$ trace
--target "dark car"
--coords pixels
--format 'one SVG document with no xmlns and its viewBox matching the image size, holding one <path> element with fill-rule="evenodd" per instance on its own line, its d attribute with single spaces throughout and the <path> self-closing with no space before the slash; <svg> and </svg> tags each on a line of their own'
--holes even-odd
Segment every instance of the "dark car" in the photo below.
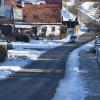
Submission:
<svg viewBox="0 0 100 100">
<path fill-rule="evenodd" d="M 70 38 L 70 42 L 77 42 L 78 40 L 78 36 L 76 35 L 71 35 Z"/>
</svg>

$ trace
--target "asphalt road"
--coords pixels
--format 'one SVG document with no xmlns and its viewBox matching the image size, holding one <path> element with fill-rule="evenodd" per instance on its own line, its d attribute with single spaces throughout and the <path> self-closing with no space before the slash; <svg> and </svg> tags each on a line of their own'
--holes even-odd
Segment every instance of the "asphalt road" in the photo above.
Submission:
<svg viewBox="0 0 100 100">
<path fill-rule="evenodd" d="M 23 70 L 22 70 L 11 76 L 8 79 L 4 80 L 0 80 L 0 100 L 50 100 L 53 96 L 55 92 L 58 85 L 58 82 L 61 77 L 63 77 L 64 74 L 65 64 L 67 60 L 69 54 L 72 50 L 85 43 L 88 41 L 92 40 L 94 37 L 94 35 L 91 35 L 90 32 L 87 32 L 86 34 L 80 37 L 79 42 L 80 43 L 75 44 L 71 44 L 67 43 L 62 46 L 56 48 L 48 51 L 48 52 L 42 55 L 41 56 L 37 61 L 33 61 L 32 63 Z"/>
<path fill-rule="evenodd" d="M 22 70 L 11 76 L 7 79 L 5 80 L 1 80 L 0 83 L 0 100 L 50 100 L 55 92 L 57 85 L 58 87 L 58 82 L 61 77 L 63 76 L 64 72 L 65 64 L 68 56 L 71 51 L 79 45 L 73 44 L 64 44 L 63 46 L 55 48 L 55 49 L 49 51 L 45 54 L 38 58 L 40 59 L 36 61 L 34 61 L 28 66 L 23 70 Z"/>
</svg>

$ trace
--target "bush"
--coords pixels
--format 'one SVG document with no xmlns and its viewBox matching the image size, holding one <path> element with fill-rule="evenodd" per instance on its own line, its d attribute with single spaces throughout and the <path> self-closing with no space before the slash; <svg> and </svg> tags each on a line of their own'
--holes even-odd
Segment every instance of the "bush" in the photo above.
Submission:
<svg viewBox="0 0 100 100">
<path fill-rule="evenodd" d="M 13 49 L 13 45 L 10 43 L 8 43 L 7 46 L 7 50 Z"/>
<path fill-rule="evenodd" d="M 29 42 L 29 37 L 26 35 L 20 34 L 22 35 L 17 35 L 16 37 L 16 41 L 27 42 Z"/>
<path fill-rule="evenodd" d="M 0 62 L 4 62 L 6 60 L 7 56 L 7 49 L 3 46 L 0 45 Z"/>
</svg>

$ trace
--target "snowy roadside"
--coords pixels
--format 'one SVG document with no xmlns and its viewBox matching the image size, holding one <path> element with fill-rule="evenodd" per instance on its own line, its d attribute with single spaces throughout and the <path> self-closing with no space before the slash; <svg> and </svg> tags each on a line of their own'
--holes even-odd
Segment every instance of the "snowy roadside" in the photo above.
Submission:
<svg viewBox="0 0 100 100">
<path fill-rule="evenodd" d="M 49 40 L 45 42 L 37 40 L 33 40 L 29 43 L 17 42 L 12 42 L 13 48 L 12 50 L 8 50 L 8 58 L 4 63 L 0 63 L 0 80 L 7 78 L 8 76 L 18 71 L 19 71 L 27 65 L 31 63 L 34 60 L 38 60 L 38 57 L 44 53 L 48 51 L 46 50 L 52 49 L 58 46 L 60 46 L 64 43 L 69 41 L 69 37 L 66 38 L 62 40 Z M 40 50 L 35 50 L 37 49 L 42 49 Z"/>
<path fill-rule="evenodd" d="M 81 9 L 80 10 L 84 13 L 88 15 L 89 17 L 98 22 L 99 22 L 100 19 L 97 19 L 95 15 L 96 10 L 97 9 L 93 7 L 93 6 L 95 2 L 86 2 L 81 5 Z"/>
<path fill-rule="evenodd" d="M 84 100 L 84 99 L 87 95 L 88 92 L 87 92 L 85 88 L 85 84 L 84 77 L 80 75 L 82 74 L 80 73 L 84 73 L 82 72 L 86 73 L 86 71 L 84 70 L 80 70 L 79 65 L 80 67 L 80 59 L 79 61 L 80 57 L 80 52 L 84 50 L 87 50 L 93 46 L 93 43 L 91 42 L 89 43 L 84 45 L 76 49 L 72 52 L 71 53 L 69 56 L 69 57 L 66 63 L 65 77 L 63 78 L 62 79 L 59 83 L 59 85 L 54 96 L 51 100 Z"/>
</svg>

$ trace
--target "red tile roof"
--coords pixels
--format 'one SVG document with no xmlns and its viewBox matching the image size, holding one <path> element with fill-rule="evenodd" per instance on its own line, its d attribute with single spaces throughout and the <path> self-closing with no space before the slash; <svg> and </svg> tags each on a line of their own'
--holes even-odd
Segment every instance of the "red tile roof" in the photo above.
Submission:
<svg viewBox="0 0 100 100">
<path fill-rule="evenodd" d="M 57 5 L 49 5 L 45 4 L 41 5 L 43 4 L 39 5 L 34 5 L 29 4 L 25 5 L 25 7 L 23 9 L 23 15 L 25 20 L 24 21 L 28 23 L 34 24 L 35 23 L 61 23 L 61 10 L 59 6 Z"/>
</svg>

